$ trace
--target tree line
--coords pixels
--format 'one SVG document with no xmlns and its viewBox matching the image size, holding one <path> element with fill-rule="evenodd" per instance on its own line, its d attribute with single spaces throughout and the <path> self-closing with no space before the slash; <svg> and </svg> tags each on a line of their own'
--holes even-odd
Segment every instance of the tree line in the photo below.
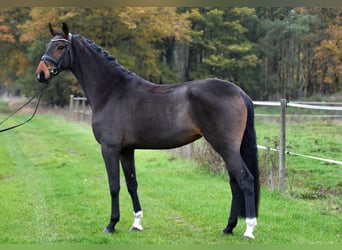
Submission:
<svg viewBox="0 0 342 250">
<path fill-rule="evenodd" d="M 50 8 L 34 7 L 28 8 L 0 8 L 0 92 L 5 90 L 15 94 L 31 95 L 39 86 L 35 80 L 35 68 L 45 50 L 45 46 L 51 37 L 48 31 L 48 21 L 60 28 L 61 22 L 67 22 L 72 33 L 77 33 L 97 43 L 118 59 L 120 64 L 144 78 L 159 84 L 169 84 L 177 82 L 212 77 L 222 78 L 238 84 L 254 99 L 265 100 L 284 98 L 291 99 L 306 98 L 320 93 L 329 94 L 341 91 L 342 83 L 341 71 L 342 67 L 342 8 L 288 7 L 262 7 L 258 8 L 236 7 L 219 8 L 157 7 L 143 7 L 107 8 Z M 48 104 L 59 105 L 67 104 L 69 94 L 83 94 L 75 78 L 70 73 L 63 74 L 54 80 L 44 95 Z"/>
</svg>

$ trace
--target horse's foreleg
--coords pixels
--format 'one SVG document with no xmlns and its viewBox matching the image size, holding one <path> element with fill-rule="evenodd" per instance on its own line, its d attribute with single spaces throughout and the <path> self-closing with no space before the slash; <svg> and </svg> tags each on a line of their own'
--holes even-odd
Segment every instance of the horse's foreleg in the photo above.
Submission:
<svg viewBox="0 0 342 250">
<path fill-rule="evenodd" d="M 131 228 L 130 227 L 130 231 L 134 231 L 136 230 L 141 231 L 144 229 L 141 225 L 141 220 L 143 216 L 143 215 L 140 204 L 137 191 L 138 184 L 136 179 L 136 175 L 134 157 L 134 150 L 130 150 L 121 153 L 120 156 L 121 161 L 126 181 L 127 188 L 132 200 L 134 212 L 133 211 L 134 218 L 134 222 Z"/>
<path fill-rule="evenodd" d="M 102 145 L 102 152 L 103 158 L 105 162 L 108 178 L 109 186 L 111 197 L 111 217 L 110 222 L 107 227 L 102 231 L 105 233 L 111 233 L 115 231 L 115 226 L 120 219 L 119 202 L 120 181 L 119 162 L 119 148 L 107 146 L 108 145 Z"/>
</svg>

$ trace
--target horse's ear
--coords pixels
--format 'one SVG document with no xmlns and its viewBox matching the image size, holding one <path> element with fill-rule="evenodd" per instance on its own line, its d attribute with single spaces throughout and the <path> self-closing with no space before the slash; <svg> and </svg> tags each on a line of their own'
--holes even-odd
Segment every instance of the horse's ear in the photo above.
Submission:
<svg viewBox="0 0 342 250">
<path fill-rule="evenodd" d="M 53 28 L 50 22 L 49 25 L 50 33 L 51 33 L 53 37 L 57 35 L 57 33 Z"/>
<path fill-rule="evenodd" d="M 69 29 L 66 23 L 63 22 L 62 25 L 63 37 L 66 39 L 68 39 L 69 33 Z"/>
</svg>

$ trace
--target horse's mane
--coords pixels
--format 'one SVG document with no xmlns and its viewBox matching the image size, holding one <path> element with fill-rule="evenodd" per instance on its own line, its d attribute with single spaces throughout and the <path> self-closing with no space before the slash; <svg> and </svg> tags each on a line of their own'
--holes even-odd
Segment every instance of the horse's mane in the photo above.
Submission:
<svg viewBox="0 0 342 250">
<path fill-rule="evenodd" d="M 107 60 L 109 64 L 111 64 L 114 68 L 122 73 L 126 74 L 127 76 L 134 77 L 138 77 L 135 73 L 126 69 L 121 65 L 119 64 L 117 59 L 107 51 L 102 48 L 101 46 L 97 45 L 94 41 L 86 39 L 81 35 L 78 34 L 73 36 L 77 37 L 80 40 L 87 44 L 87 45 L 100 54 L 103 58 Z"/>
</svg>

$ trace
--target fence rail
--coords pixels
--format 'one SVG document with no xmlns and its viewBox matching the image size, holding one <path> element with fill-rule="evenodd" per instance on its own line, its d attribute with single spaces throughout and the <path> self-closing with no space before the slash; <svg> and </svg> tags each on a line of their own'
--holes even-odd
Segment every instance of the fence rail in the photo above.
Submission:
<svg viewBox="0 0 342 250">
<path fill-rule="evenodd" d="M 321 102 L 323 103 L 315 102 L 286 102 L 286 106 L 289 107 L 293 107 L 309 109 L 323 110 L 342 111 L 342 103 L 338 102 L 331 103 Z M 255 105 L 264 106 L 281 106 L 281 104 L 280 102 L 272 101 L 253 101 L 254 106 Z M 341 107 L 337 106 L 326 106 L 329 105 L 341 105 Z"/>
</svg>

